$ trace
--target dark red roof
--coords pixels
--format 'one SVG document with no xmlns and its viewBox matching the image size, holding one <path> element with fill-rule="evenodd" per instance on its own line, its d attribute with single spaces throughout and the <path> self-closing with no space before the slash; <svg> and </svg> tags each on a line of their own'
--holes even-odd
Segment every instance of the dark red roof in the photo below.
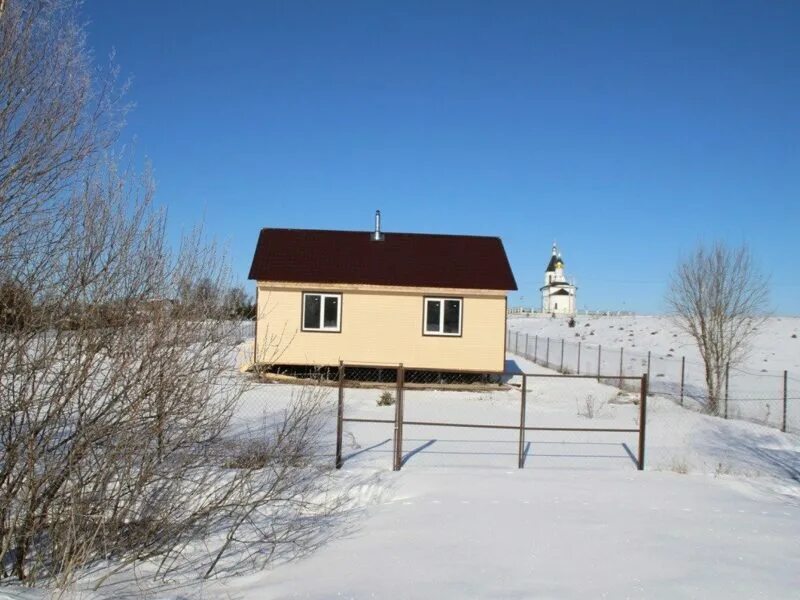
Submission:
<svg viewBox="0 0 800 600">
<path fill-rule="evenodd" d="M 310 283 L 338 283 L 473 289 L 516 290 L 517 286 L 501 241 L 498 237 L 397 233 L 385 232 L 383 241 L 372 241 L 370 232 L 265 228 L 261 230 L 248 279 Z"/>
</svg>

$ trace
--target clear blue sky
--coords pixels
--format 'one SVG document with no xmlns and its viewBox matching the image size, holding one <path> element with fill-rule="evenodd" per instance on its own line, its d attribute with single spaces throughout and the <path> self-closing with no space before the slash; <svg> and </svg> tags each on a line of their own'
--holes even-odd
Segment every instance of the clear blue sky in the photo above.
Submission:
<svg viewBox="0 0 800 600">
<path fill-rule="evenodd" d="M 244 281 L 260 227 L 370 229 L 374 209 L 382 209 L 386 231 L 482 234 L 502 236 L 521 290 L 510 301 L 535 305 L 553 239 L 562 247 L 568 274 L 577 278 L 579 307 L 661 312 L 667 277 L 678 256 L 702 239 L 747 242 L 773 282 L 773 306 L 780 314 L 800 313 L 800 2 L 362 2 L 263 2 L 88 0 L 83 9 L 89 21 L 90 44 L 101 59 L 114 47 L 123 72 L 133 77 L 130 97 L 136 104 L 125 133 L 154 164 L 160 203 L 168 207 L 173 234 L 203 218 L 211 234 L 229 244 L 237 275 Z"/>
</svg>

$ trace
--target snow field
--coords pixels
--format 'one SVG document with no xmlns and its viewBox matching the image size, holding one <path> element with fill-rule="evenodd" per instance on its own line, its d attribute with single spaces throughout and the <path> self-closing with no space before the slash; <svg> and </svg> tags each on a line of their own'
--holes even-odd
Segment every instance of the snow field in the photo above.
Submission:
<svg viewBox="0 0 800 600">
<path fill-rule="evenodd" d="M 561 346 L 564 341 L 564 366 L 575 372 L 580 359 L 581 373 L 596 373 L 598 369 L 598 346 L 602 347 L 600 366 L 601 373 L 618 374 L 620 370 L 620 350 L 622 350 L 622 370 L 625 375 L 639 375 L 647 371 L 647 353 L 650 352 L 650 392 L 676 398 L 680 397 L 681 358 L 685 356 L 685 375 L 684 398 L 688 405 L 700 408 L 705 398 L 704 367 L 692 339 L 678 328 L 670 318 L 662 316 L 577 316 L 576 328 L 568 328 L 566 320 L 543 317 L 509 317 L 509 348 L 515 352 L 537 358 L 538 363 L 548 362 L 553 369 L 561 367 Z M 730 371 L 729 417 L 766 424 L 780 428 L 783 422 L 783 371 L 787 370 L 787 429 L 800 433 L 800 317 L 772 317 L 762 325 L 754 338 L 751 349 L 742 364 L 733 366 Z"/>
<path fill-rule="evenodd" d="M 244 598 L 587 598 L 792 598 L 800 569 L 800 438 L 768 427 L 703 415 L 676 405 L 672 400 L 655 396 L 648 399 L 647 471 L 638 472 L 626 447 L 635 455 L 637 434 L 552 432 L 528 432 L 525 469 L 517 469 L 517 432 L 405 425 L 403 470 L 391 472 L 392 424 L 345 423 L 344 464 L 337 477 L 362 509 L 343 535 L 304 559 L 218 584 L 218 590 Z M 636 428 L 639 418 L 634 396 L 591 380 L 530 378 L 528 388 L 527 425 Z M 519 389 L 499 392 L 405 391 L 406 420 L 519 424 Z M 376 406 L 381 390 L 347 388 L 344 413 L 350 417 L 393 419 L 394 408 Z M 252 405 L 280 405 L 292 386 L 262 385 L 246 399 Z M 335 388 L 329 388 L 330 439 L 322 442 L 321 451 L 333 460 Z M 516 357 L 518 367 L 528 373 L 546 371 Z M 585 403 L 588 396 L 595 398 L 593 416 L 588 418 Z"/>
<path fill-rule="evenodd" d="M 517 469 L 518 432 L 405 425 L 403 470 L 391 472 L 393 424 L 345 423 L 343 469 L 332 473 L 337 488 L 351 503 L 326 543 L 303 558 L 289 562 L 277 561 L 268 569 L 205 582 L 193 578 L 146 588 L 150 598 L 235 598 L 243 600 L 290 598 L 785 598 L 796 597 L 800 557 L 800 437 L 751 423 L 706 416 L 657 395 L 648 398 L 646 471 L 635 470 L 636 433 L 528 432 L 525 468 Z M 528 378 L 527 425 L 637 428 L 638 396 L 589 379 Z M 405 420 L 519 425 L 520 377 L 514 377 L 508 390 L 465 392 L 409 389 L 405 393 Z M 235 433 L 249 435 L 308 392 L 301 385 L 257 384 L 245 394 L 233 424 Z M 382 389 L 345 389 L 345 416 L 393 420 L 394 408 L 376 406 Z M 319 459 L 333 464 L 337 389 L 319 388 L 324 398 L 323 424 L 319 445 Z M 88 584 L 71 593 L 74 598 L 140 597 L 141 581 L 122 577 L 100 595 L 87 592 Z M 510 357 L 523 372 L 548 372 L 524 359 Z M 40 594 L 10 588 L 11 598 L 40 598 Z"/>
</svg>

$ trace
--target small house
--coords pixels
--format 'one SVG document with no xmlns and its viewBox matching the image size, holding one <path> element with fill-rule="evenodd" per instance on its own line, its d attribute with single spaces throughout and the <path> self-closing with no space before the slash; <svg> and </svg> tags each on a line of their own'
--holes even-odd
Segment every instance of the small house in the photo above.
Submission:
<svg viewBox="0 0 800 600">
<path fill-rule="evenodd" d="M 381 232 L 378 212 L 374 231 L 346 231 L 262 228 L 248 277 L 256 282 L 257 318 L 256 322 L 255 361 L 280 366 L 336 366 L 341 361 L 351 364 L 386 365 L 402 364 L 407 368 L 496 373 L 504 371 L 507 292 L 518 289 L 501 240 L 496 237 Z"/>
</svg>

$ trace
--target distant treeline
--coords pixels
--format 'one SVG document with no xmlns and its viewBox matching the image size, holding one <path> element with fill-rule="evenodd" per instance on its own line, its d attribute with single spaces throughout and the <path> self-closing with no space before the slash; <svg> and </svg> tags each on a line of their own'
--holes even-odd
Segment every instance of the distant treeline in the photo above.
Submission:
<svg viewBox="0 0 800 600">
<path fill-rule="evenodd" d="M 72 307 L 56 306 L 46 297 L 35 298 L 32 292 L 19 283 L 9 280 L 0 283 L 0 331 L 16 331 L 35 327 L 37 323 L 66 330 L 102 327 L 119 327 L 148 322 L 160 317 L 167 316 L 188 319 L 212 315 L 220 319 L 251 320 L 255 318 L 256 304 L 240 285 L 221 290 L 209 279 L 202 279 L 197 282 L 180 285 L 174 294 L 157 297 L 127 297 L 101 303 L 76 302 Z M 54 312 L 60 317 L 54 322 L 52 318 Z"/>
</svg>

